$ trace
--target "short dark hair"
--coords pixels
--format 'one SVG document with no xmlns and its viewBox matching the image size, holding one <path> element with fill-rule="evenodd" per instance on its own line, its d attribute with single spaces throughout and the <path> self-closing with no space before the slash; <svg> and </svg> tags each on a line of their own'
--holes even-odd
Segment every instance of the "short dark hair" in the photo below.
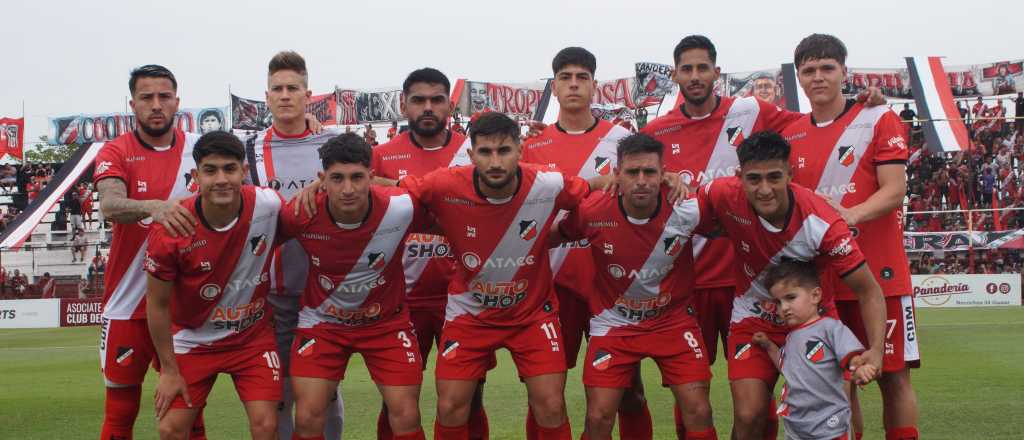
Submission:
<svg viewBox="0 0 1024 440">
<path fill-rule="evenodd" d="M 596 71 L 596 58 L 591 52 L 584 48 L 580 47 L 567 47 L 558 52 L 553 59 L 552 64 L 553 75 L 557 75 L 559 71 L 570 65 L 580 66 L 588 70 L 592 77 Z"/>
<path fill-rule="evenodd" d="M 174 90 L 177 91 L 177 85 L 176 78 L 170 70 L 163 66 L 153 64 L 149 64 L 133 69 L 130 74 L 129 85 L 130 93 L 134 96 L 136 88 L 136 84 L 139 78 L 165 78 L 171 81 Z"/>
<path fill-rule="evenodd" d="M 429 67 L 425 67 L 412 71 L 403 82 L 402 90 L 404 94 L 407 94 L 413 85 L 417 83 L 436 84 L 442 85 L 446 94 L 450 94 L 451 88 L 450 82 L 446 75 L 437 69 Z"/>
<path fill-rule="evenodd" d="M 817 268 L 813 263 L 787 258 L 783 258 L 779 263 L 771 266 L 768 270 L 763 280 L 763 286 L 769 290 L 776 285 L 783 282 L 792 282 L 802 287 L 811 288 L 820 287 L 820 280 Z"/>
<path fill-rule="evenodd" d="M 717 52 L 715 46 L 706 36 L 700 35 L 690 35 L 685 37 L 678 43 L 674 49 L 673 54 L 674 63 L 679 64 L 681 54 L 687 50 L 696 49 L 703 49 L 707 51 L 712 63 L 717 63 Z"/>
<path fill-rule="evenodd" d="M 221 112 L 215 109 L 209 109 L 201 112 L 198 121 L 200 123 L 209 116 L 212 116 L 218 119 L 218 121 L 223 122 Z"/>
<path fill-rule="evenodd" d="M 345 133 L 331 138 L 318 149 L 318 153 L 324 170 L 328 169 L 332 165 L 336 163 L 347 164 L 361 164 L 368 168 L 371 166 L 372 151 L 370 146 L 363 137 L 353 133 Z"/>
<path fill-rule="evenodd" d="M 274 55 L 268 64 L 268 77 L 279 71 L 286 70 L 290 70 L 300 74 L 303 78 L 303 85 L 308 88 L 308 73 L 305 60 L 301 55 L 294 51 L 282 51 Z"/>
<path fill-rule="evenodd" d="M 202 135 L 196 142 L 193 149 L 192 155 L 197 166 L 203 158 L 212 155 L 219 155 L 234 158 L 241 162 L 244 162 L 245 151 L 243 143 L 234 134 L 223 131 L 214 131 Z"/>
<path fill-rule="evenodd" d="M 479 136 L 487 136 L 498 135 L 510 137 L 517 143 L 520 139 L 520 128 L 518 123 L 503 113 L 495 112 L 484 112 L 477 117 L 470 128 L 470 137 L 472 145 L 475 147 Z"/>
<path fill-rule="evenodd" d="M 746 138 L 739 146 L 737 150 L 738 159 L 741 166 L 749 162 L 756 161 L 781 160 L 788 163 L 791 149 L 790 143 L 777 132 L 765 130 L 753 133 L 750 137 Z"/>
<path fill-rule="evenodd" d="M 624 157 L 631 154 L 648 153 L 656 153 L 660 161 L 663 156 L 664 145 L 656 139 L 646 134 L 640 133 L 635 133 L 620 139 L 617 145 L 617 163 L 621 164 Z"/>
<path fill-rule="evenodd" d="M 826 34 L 811 34 L 803 39 L 796 48 L 794 54 L 794 65 L 798 67 L 803 63 L 810 60 L 821 59 L 834 59 L 844 66 L 847 55 L 847 51 L 846 47 L 841 40 L 834 36 Z"/>
</svg>

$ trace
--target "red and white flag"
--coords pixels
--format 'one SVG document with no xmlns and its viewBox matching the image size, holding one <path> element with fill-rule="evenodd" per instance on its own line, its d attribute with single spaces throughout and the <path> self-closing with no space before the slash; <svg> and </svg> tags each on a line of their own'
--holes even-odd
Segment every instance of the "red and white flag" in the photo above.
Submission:
<svg viewBox="0 0 1024 440">
<path fill-rule="evenodd" d="M 24 118 L 0 118 L 0 159 L 9 154 L 20 159 L 23 158 L 24 136 Z"/>
<path fill-rule="evenodd" d="M 918 110 L 918 118 L 926 122 L 922 124 L 927 145 L 934 151 L 952 152 L 970 149 L 969 134 L 953 99 L 948 77 L 942 64 L 940 57 L 906 57 L 907 64 L 916 106 Z"/>
</svg>

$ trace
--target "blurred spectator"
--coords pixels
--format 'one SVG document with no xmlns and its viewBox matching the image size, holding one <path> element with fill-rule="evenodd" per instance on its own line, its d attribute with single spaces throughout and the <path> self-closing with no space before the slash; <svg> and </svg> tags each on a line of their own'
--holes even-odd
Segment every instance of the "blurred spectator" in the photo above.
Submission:
<svg viewBox="0 0 1024 440">
<path fill-rule="evenodd" d="M 900 119 L 907 125 L 908 134 L 911 129 L 917 129 L 916 117 L 916 113 L 909 107 L 909 103 L 905 103 L 903 109 L 899 114 Z"/>
<path fill-rule="evenodd" d="M 45 272 L 43 276 L 38 279 L 36 286 L 36 291 L 40 293 L 40 298 L 54 298 L 55 294 L 55 290 L 56 284 L 54 280 L 51 276 L 49 272 Z"/>
<path fill-rule="evenodd" d="M 364 133 L 364 138 L 368 144 L 372 146 L 376 146 L 378 144 L 376 138 L 376 133 L 371 124 L 367 123 Z"/>
<path fill-rule="evenodd" d="M 0 192 L 7 194 L 17 191 L 17 176 L 18 170 L 14 165 L 8 164 L 6 165 L 0 165 Z"/>
<path fill-rule="evenodd" d="M 1016 131 L 1019 135 L 1024 133 L 1024 93 L 1019 92 L 1015 101 L 1015 125 Z"/>
<path fill-rule="evenodd" d="M 392 121 L 392 126 L 388 129 L 387 134 L 387 138 L 389 141 L 395 137 L 398 133 L 398 122 L 396 121 Z"/>
<path fill-rule="evenodd" d="M 73 262 L 84 262 L 84 257 L 87 245 L 84 230 L 80 229 L 75 229 L 73 242 L 72 243 L 72 252 Z"/>
<path fill-rule="evenodd" d="M 74 231 L 84 229 L 82 210 L 81 195 L 75 188 L 66 192 L 64 198 L 64 205 L 69 216 L 70 229 Z"/>
</svg>

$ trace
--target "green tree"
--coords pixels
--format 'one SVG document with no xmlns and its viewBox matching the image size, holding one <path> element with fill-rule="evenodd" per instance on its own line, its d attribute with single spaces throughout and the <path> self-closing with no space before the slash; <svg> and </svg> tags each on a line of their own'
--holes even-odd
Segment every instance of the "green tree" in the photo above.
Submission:
<svg viewBox="0 0 1024 440">
<path fill-rule="evenodd" d="M 75 153 L 80 146 L 76 145 L 50 145 L 48 142 L 48 137 L 44 135 L 39 137 L 39 142 L 35 143 L 31 148 L 26 148 L 24 158 L 24 163 L 64 163 Z"/>
</svg>

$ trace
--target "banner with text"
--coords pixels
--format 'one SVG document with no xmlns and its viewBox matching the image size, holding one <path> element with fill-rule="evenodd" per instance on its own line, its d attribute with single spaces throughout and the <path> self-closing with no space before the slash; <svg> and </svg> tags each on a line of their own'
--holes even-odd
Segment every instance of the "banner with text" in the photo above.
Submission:
<svg viewBox="0 0 1024 440">
<path fill-rule="evenodd" d="M 1024 229 L 1018 230 L 993 232 L 977 231 L 919 232 L 904 232 L 904 247 L 907 252 L 945 251 L 962 251 L 970 249 L 988 249 L 1009 248 L 1020 249 L 1024 248 Z"/>
<path fill-rule="evenodd" d="M 100 298 L 88 299 L 82 299 L 60 298 L 60 327 L 81 326 L 102 325 L 102 301 Z"/>
<path fill-rule="evenodd" d="M 55 298 L 45 299 L 0 300 L 0 328 L 12 329 L 17 328 L 52 328 L 61 326 L 58 311 L 60 300 Z"/>
<path fill-rule="evenodd" d="M 912 282 L 916 307 L 927 308 L 1021 306 L 1021 274 L 982 274 L 940 275 L 912 275 Z"/>
<path fill-rule="evenodd" d="M 400 103 L 401 101 L 401 89 L 370 92 L 357 92 L 355 95 L 355 110 L 359 124 L 374 122 L 381 122 L 396 121 L 404 119 L 401 113 Z"/>
<path fill-rule="evenodd" d="M 646 107 L 660 104 L 666 95 L 677 93 L 678 87 L 672 78 L 673 66 L 659 63 L 647 62 L 637 62 L 635 65 L 635 73 L 633 97 L 634 102 L 641 106 Z"/>
<path fill-rule="evenodd" d="M 506 84 L 470 81 L 466 81 L 469 94 L 463 93 L 464 97 L 459 104 L 460 112 L 464 115 L 471 115 L 485 111 L 494 111 L 520 118 L 532 118 L 543 95 L 546 82 L 523 84 Z"/>
<path fill-rule="evenodd" d="M 946 66 L 946 71 L 953 93 L 954 97 L 966 97 L 982 95 L 989 96 L 1012 94 L 1024 91 L 1024 60 L 1020 59 L 1009 61 L 1001 61 L 985 64 L 950 66 Z"/>
<path fill-rule="evenodd" d="M 47 140 L 51 145 L 74 144 L 78 145 L 111 140 L 134 129 L 136 125 L 135 114 L 123 113 L 110 113 L 106 114 L 68 116 L 49 118 L 50 132 Z M 225 116 L 228 112 L 228 107 L 184 108 L 175 114 L 174 123 L 176 127 L 186 132 L 199 133 L 205 133 L 219 130 L 230 131 L 231 125 Z"/>
<path fill-rule="evenodd" d="M 269 127 L 272 119 L 268 107 L 264 101 L 254 100 L 241 97 L 231 94 L 232 122 L 232 127 L 236 130 L 259 131 Z"/>
<path fill-rule="evenodd" d="M 20 159 L 23 158 L 24 138 L 24 118 L 0 118 L 0 160 L 7 154 Z"/>
</svg>

